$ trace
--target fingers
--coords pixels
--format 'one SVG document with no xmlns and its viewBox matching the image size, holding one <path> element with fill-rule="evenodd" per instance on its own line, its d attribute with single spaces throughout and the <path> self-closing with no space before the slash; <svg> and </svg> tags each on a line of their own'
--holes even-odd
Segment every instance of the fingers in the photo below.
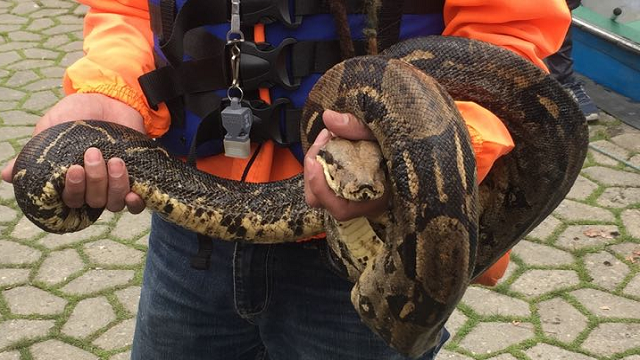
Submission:
<svg viewBox="0 0 640 360">
<path fill-rule="evenodd" d="M 15 161 L 15 159 L 11 159 L 2 170 L 1 173 L 2 180 L 6 182 L 11 183 L 12 181 L 12 176 L 13 168 Z"/>
<path fill-rule="evenodd" d="M 326 127 L 335 135 L 339 137 L 351 140 L 373 140 L 374 137 L 370 129 L 353 115 L 340 113 L 330 110 L 325 110 L 323 114 L 323 121 Z"/>
<path fill-rule="evenodd" d="M 78 208 L 85 204 L 93 208 L 105 208 L 110 211 L 115 212 L 121 211 L 126 207 L 134 214 L 142 212 L 145 207 L 144 201 L 135 193 L 130 192 L 129 176 L 125 164 L 121 159 L 113 158 L 105 163 L 101 151 L 95 148 L 90 148 L 84 153 L 84 168 L 79 165 L 72 165 L 67 172 L 62 197 L 66 205 L 72 208 Z"/>
</svg>

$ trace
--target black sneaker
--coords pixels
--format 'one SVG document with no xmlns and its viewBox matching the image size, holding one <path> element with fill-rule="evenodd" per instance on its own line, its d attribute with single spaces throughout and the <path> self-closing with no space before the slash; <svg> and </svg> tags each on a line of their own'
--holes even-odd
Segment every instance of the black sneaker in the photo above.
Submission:
<svg viewBox="0 0 640 360">
<path fill-rule="evenodd" d="M 583 85 L 579 82 L 570 82 L 563 84 L 563 88 L 567 89 L 574 99 L 577 102 L 587 121 L 588 122 L 593 122 L 599 119 L 599 110 L 585 91 Z"/>
</svg>

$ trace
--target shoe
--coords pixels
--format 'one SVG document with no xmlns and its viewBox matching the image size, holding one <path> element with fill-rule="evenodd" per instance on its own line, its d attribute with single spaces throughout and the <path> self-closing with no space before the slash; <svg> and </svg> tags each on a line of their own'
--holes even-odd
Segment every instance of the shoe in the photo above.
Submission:
<svg viewBox="0 0 640 360">
<path fill-rule="evenodd" d="M 562 85 L 572 96 L 578 104 L 580 109 L 586 118 L 587 122 L 596 122 L 599 118 L 599 110 L 585 91 L 583 85 L 579 82 L 570 82 L 562 84 Z"/>
</svg>

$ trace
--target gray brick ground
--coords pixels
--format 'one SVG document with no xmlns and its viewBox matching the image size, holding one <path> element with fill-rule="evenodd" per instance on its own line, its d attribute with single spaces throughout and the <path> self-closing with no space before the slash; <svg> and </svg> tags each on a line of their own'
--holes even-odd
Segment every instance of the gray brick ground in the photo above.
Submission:
<svg viewBox="0 0 640 360">
<path fill-rule="evenodd" d="M 529 265 L 544 266 L 554 266 L 569 265 L 574 262 L 574 257 L 568 252 L 564 251 L 548 246 L 535 243 L 528 241 L 522 241 L 514 247 L 513 252 L 516 255 Z"/>
<path fill-rule="evenodd" d="M 617 318 L 640 319 L 640 302 L 618 296 L 605 292 L 593 289 L 580 289 L 569 293 L 573 296 L 588 310 L 593 314 L 602 318 Z"/>
<path fill-rule="evenodd" d="M 634 209 L 625 210 L 621 215 L 621 218 L 629 235 L 637 239 L 640 239 L 640 210 Z"/>
<path fill-rule="evenodd" d="M 20 360 L 20 353 L 17 351 L 9 351 L 11 352 L 6 352 L 0 353 L 0 360 Z"/>
<path fill-rule="evenodd" d="M 621 283 L 630 270 L 628 266 L 609 253 L 605 252 L 586 255 L 584 261 L 587 269 L 592 279 L 593 283 L 609 290 L 615 289 L 617 285 Z"/>
<path fill-rule="evenodd" d="M 68 301 L 64 299 L 37 288 L 30 286 L 21 286 L 1 292 L 8 306 L 11 313 L 18 315 L 53 315 L 62 313 Z"/>
<path fill-rule="evenodd" d="M 505 323 L 491 322 L 489 323 L 481 323 L 477 326 L 460 342 L 460 346 L 469 351 L 476 354 L 482 354 L 484 355 L 501 350 L 509 346 L 514 345 L 533 337 L 533 325 L 529 323 L 520 323 L 516 325 L 512 323 Z"/>
<path fill-rule="evenodd" d="M 91 298 L 80 301 L 75 307 L 68 320 L 61 329 L 61 332 L 67 335 L 78 338 L 84 338 L 89 336 L 99 330 L 103 328 L 116 319 L 115 313 L 112 307 L 105 297 L 99 297 L 97 298 Z"/>
<path fill-rule="evenodd" d="M 144 255 L 143 252 L 121 244 L 111 240 L 99 240 L 84 245 L 84 251 L 93 263 L 100 265 L 135 265 L 140 263 Z"/>
<path fill-rule="evenodd" d="M 549 216 L 532 231 L 526 237 L 538 239 L 544 241 L 562 224 L 560 220 L 552 216 Z"/>
<path fill-rule="evenodd" d="M 119 301 L 123 306 L 127 310 L 132 314 L 136 314 L 137 312 L 140 295 L 141 288 L 138 286 L 133 286 L 128 288 L 121 290 L 116 291 L 115 294 Z"/>
<path fill-rule="evenodd" d="M 75 249 L 66 249 L 64 250 L 51 252 L 42 264 L 35 279 L 49 285 L 54 285 L 66 281 L 69 276 L 83 269 L 84 263 Z"/>
<path fill-rule="evenodd" d="M 552 360 L 550 359 L 559 360 L 595 360 L 595 358 L 578 353 L 568 351 L 551 345 L 545 344 L 539 344 L 525 351 L 526 355 L 532 360 Z"/>
<path fill-rule="evenodd" d="M 616 170 L 610 168 L 595 166 L 583 170 L 583 174 L 585 174 L 591 178 L 607 186 L 638 186 L 640 183 L 640 174 L 638 174 L 626 171 Z"/>
<path fill-rule="evenodd" d="M 604 323 L 597 326 L 589 335 L 582 346 L 586 350 L 599 355 L 610 356 L 633 348 L 637 348 L 640 344 L 640 324 L 626 323 Z"/>
<path fill-rule="evenodd" d="M 0 240 L 0 264 L 12 265 L 29 264 L 35 263 L 39 259 L 41 255 L 40 251 L 27 246 L 8 241 Z"/>
<path fill-rule="evenodd" d="M 56 249 L 65 246 L 85 241 L 95 237 L 101 236 L 107 232 L 108 227 L 103 225 L 93 225 L 78 232 L 61 235 L 55 234 L 49 234 L 38 241 L 39 244 L 50 249 Z"/>
<path fill-rule="evenodd" d="M 24 283 L 28 281 L 29 273 L 29 269 L 0 269 L 0 288 L 7 288 L 11 286 Z"/>
<path fill-rule="evenodd" d="M 62 342 L 57 340 L 49 340 L 44 342 L 33 345 L 30 349 L 34 360 L 94 360 L 98 360 L 98 357 L 88 352 L 71 345 Z"/>
<path fill-rule="evenodd" d="M 578 285 L 579 281 L 577 273 L 571 270 L 530 270 L 521 275 L 513 284 L 511 288 L 513 290 L 521 293 L 528 297 L 536 297 L 552 291 L 555 291 L 560 289 Z"/>
<path fill-rule="evenodd" d="M 468 305 L 476 312 L 481 315 L 488 316 L 494 315 L 513 316 L 526 317 L 530 316 L 529 304 L 527 302 L 494 292 L 490 290 L 478 287 L 468 288 L 468 290 L 463 297 L 462 302 Z"/>
<path fill-rule="evenodd" d="M 608 210 L 573 201 L 571 200 L 565 200 L 555 209 L 554 214 L 559 217 L 571 221 L 600 221 L 613 222 L 615 219 L 614 215 Z"/>
<path fill-rule="evenodd" d="M 570 192 L 567 194 L 567 198 L 579 200 L 584 200 L 592 194 L 598 187 L 598 185 L 590 180 L 582 176 L 578 176 Z"/>
<path fill-rule="evenodd" d="M 14 320 L 10 320 L 0 323 L 0 334 L 4 334 L 0 338 L 0 350 L 19 341 L 33 339 L 47 335 L 54 325 L 54 320 L 36 320 L 16 319 Z"/>
<path fill-rule="evenodd" d="M 628 283 L 623 292 L 628 295 L 634 296 L 640 298 L 640 274 L 638 274 Z"/>
<path fill-rule="evenodd" d="M 640 204 L 640 188 L 623 188 L 613 187 L 605 190 L 598 198 L 597 203 L 602 206 L 614 208 L 623 208 L 631 205 Z"/>
<path fill-rule="evenodd" d="M 610 244 L 616 241 L 615 239 L 619 234 L 619 230 L 617 226 L 613 225 L 576 225 L 572 226 L 569 226 L 565 231 L 561 233 L 557 240 L 556 245 L 569 250 L 583 249 L 600 245 Z"/>
<path fill-rule="evenodd" d="M 110 288 L 126 284 L 133 279 L 134 273 L 132 270 L 91 270 L 67 284 L 61 290 L 66 293 L 76 295 L 84 295 L 93 293 Z"/>
<path fill-rule="evenodd" d="M 558 340 L 567 343 L 574 341 L 579 334 L 584 330 L 588 324 L 588 318 L 570 304 L 559 298 L 555 298 L 550 300 L 539 303 L 539 310 L 541 325 L 544 335 Z"/>
<path fill-rule="evenodd" d="M 135 319 L 128 319 L 113 327 L 107 331 L 95 340 L 93 342 L 94 345 L 106 350 L 114 350 L 126 347 L 130 345 L 133 337 L 135 323 Z"/>
</svg>

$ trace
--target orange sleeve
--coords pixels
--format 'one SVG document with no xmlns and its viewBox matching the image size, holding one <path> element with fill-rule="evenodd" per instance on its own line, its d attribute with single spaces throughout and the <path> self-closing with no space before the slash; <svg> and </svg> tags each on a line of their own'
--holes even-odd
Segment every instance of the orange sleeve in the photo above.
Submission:
<svg viewBox="0 0 640 360">
<path fill-rule="evenodd" d="M 81 2 L 90 7 L 84 20 L 84 38 L 83 49 L 85 56 L 67 68 L 63 81 L 64 93 L 100 93 L 121 101 L 131 106 L 141 113 L 148 133 L 152 136 L 159 136 L 169 125 L 169 115 L 165 105 L 161 104 L 157 112 L 149 108 L 137 80 L 139 76 L 154 69 L 153 48 L 153 41 L 148 10 L 148 2 L 144 0 L 80 0 Z"/>
<path fill-rule="evenodd" d="M 563 41 L 571 22 L 571 16 L 565 0 L 548 0 L 526 1 L 502 0 L 446 0 L 444 10 L 445 29 L 442 35 L 458 36 L 483 40 L 507 48 L 528 59 L 540 67 L 546 70 L 542 59 L 556 52 L 561 45 Z"/>
</svg>

